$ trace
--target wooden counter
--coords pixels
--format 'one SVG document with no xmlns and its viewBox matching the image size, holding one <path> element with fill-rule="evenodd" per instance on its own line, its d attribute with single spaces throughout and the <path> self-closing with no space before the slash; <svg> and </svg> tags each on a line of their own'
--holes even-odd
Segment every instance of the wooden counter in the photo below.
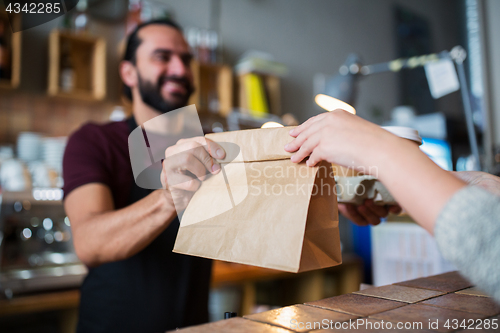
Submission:
<svg viewBox="0 0 500 333">
<path fill-rule="evenodd" d="M 370 288 L 357 292 L 255 314 L 182 329 L 176 332 L 194 333 L 203 332 L 235 332 L 239 333 L 254 332 L 284 333 L 292 331 L 297 332 L 316 332 L 320 329 L 328 329 L 321 332 L 451 332 L 460 331 L 470 327 L 476 328 L 473 332 L 500 332 L 500 307 L 489 297 L 475 288 L 456 271 L 443 274 L 399 283 L 387 286 Z M 488 329 L 477 330 L 477 325 Z"/>
<path fill-rule="evenodd" d="M 255 301 L 255 282 L 266 280 L 305 277 L 304 282 L 308 288 L 304 289 L 304 293 L 312 293 L 312 297 L 321 298 L 321 293 L 323 286 L 313 281 L 318 281 L 318 277 L 324 270 L 296 274 L 252 266 L 214 261 L 212 273 L 212 287 L 216 288 L 231 285 L 241 286 L 243 294 L 242 301 L 243 313 L 250 313 Z M 18 296 L 11 299 L 0 300 L 0 317 L 56 310 L 69 310 L 78 308 L 80 297 L 80 290 L 67 290 L 63 291 L 55 291 L 24 296 Z M 362 262 L 358 257 L 350 255 L 344 255 L 344 264 L 327 269 L 328 271 L 333 272 L 339 276 L 339 293 L 351 292 L 358 289 L 360 283 Z"/>
<path fill-rule="evenodd" d="M 214 261 L 212 276 L 212 287 L 215 288 L 227 286 L 237 286 L 241 288 L 241 300 L 240 315 L 251 314 L 257 302 L 257 283 L 262 281 L 277 280 L 294 280 L 296 288 L 293 299 L 288 302 L 305 302 L 310 300 L 319 299 L 329 296 L 345 294 L 358 290 L 362 281 L 363 271 L 363 263 L 361 258 L 356 255 L 350 254 L 343 254 L 343 263 L 340 265 L 324 269 L 307 272 L 297 273 L 292 273 L 252 266 L 231 263 L 219 261 Z M 325 285 L 327 276 L 335 276 L 336 288 L 335 293 L 325 294 Z"/>
<path fill-rule="evenodd" d="M 27 296 L 17 297 L 10 300 L 0 300 L 0 316 L 4 316 L 15 315 L 25 313 L 41 312 L 46 311 L 59 310 L 78 307 L 80 296 L 79 290 L 70 290 L 68 291 L 62 291 L 38 294 Z"/>
</svg>

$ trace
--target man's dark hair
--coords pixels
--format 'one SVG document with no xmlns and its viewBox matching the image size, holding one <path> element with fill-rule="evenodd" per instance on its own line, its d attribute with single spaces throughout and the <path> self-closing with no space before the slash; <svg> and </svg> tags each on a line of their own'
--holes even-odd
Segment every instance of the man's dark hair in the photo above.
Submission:
<svg viewBox="0 0 500 333">
<path fill-rule="evenodd" d="M 159 19 L 146 22 L 142 23 L 136 27 L 133 31 L 128 37 L 125 51 L 123 59 L 125 61 L 129 61 L 135 65 L 136 61 L 136 52 L 138 48 L 142 42 L 138 35 L 139 31 L 143 28 L 150 25 L 165 25 L 173 28 L 177 30 L 182 33 L 182 28 L 177 23 L 172 20 L 164 18 L 166 19 Z M 130 88 L 125 83 L 123 86 L 123 92 L 126 97 L 130 100 L 132 100 L 132 93 Z"/>
</svg>

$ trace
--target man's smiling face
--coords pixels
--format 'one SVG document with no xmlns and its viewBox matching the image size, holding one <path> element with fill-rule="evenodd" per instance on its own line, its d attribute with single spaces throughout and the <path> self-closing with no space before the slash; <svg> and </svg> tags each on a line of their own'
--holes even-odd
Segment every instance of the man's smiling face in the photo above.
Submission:
<svg viewBox="0 0 500 333">
<path fill-rule="evenodd" d="M 172 27 L 159 24 L 153 24 L 143 28 L 137 33 L 142 42 L 136 50 L 135 63 L 138 75 L 138 87 L 142 100 L 147 104 L 161 113 L 165 113 L 177 109 L 186 105 L 190 96 L 194 89 L 193 84 L 193 76 L 191 71 L 190 64 L 192 57 L 188 45 L 180 31 Z"/>
</svg>

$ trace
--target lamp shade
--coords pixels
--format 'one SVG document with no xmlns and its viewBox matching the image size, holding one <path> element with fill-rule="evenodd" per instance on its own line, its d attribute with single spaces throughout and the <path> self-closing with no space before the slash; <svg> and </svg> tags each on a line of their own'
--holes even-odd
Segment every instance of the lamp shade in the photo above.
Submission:
<svg viewBox="0 0 500 333">
<path fill-rule="evenodd" d="M 338 75 L 332 77 L 326 81 L 323 93 L 315 96 L 315 101 L 318 105 L 326 110 L 331 111 L 338 109 L 343 109 L 354 114 L 357 113 L 352 105 L 355 103 L 357 92 L 357 83 L 359 74 L 360 64 L 359 57 L 354 54 L 350 54 L 342 66 Z"/>
<path fill-rule="evenodd" d="M 260 127 L 263 128 L 271 128 L 284 127 L 284 125 L 277 122 L 271 121 L 269 121 L 265 123 Z"/>
<path fill-rule="evenodd" d="M 332 111 L 336 109 L 342 109 L 349 112 L 353 114 L 356 114 L 356 110 L 351 105 L 333 97 L 323 94 L 319 94 L 315 96 L 315 101 L 319 106 L 328 111 Z"/>
</svg>

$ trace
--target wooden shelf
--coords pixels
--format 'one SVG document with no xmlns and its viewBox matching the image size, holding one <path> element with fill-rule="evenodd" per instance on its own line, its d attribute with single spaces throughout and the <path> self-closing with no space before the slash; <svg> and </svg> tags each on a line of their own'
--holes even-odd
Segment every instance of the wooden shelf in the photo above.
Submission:
<svg viewBox="0 0 500 333">
<path fill-rule="evenodd" d="M 0 11 L 0 24 L 5 25 L 3 26 L 4 34 L 4 41 L 8 47 L 8 56 L 10 59 L 10 78 L 0 78 L 0 88 L 7 89 L 13 89 L 18 87 L 20 83 L 21 52 L 21 43 L 22 33 L 20 32 L 12 33 L 7 14 L 3 8 Z M 19 28 L 21 24 L 21 16 L 15 14 L 10 17 L 13 19 L 12 25 Z"/>
<path fill-rule="evenodd" d="M 78 34 L 55 30 L 51 32 L 49 39 L 49 56 L 48 95 L 66 98 L 70 98 L 84 100 L 101 100 L 105 98 L 106 94 L 106 45 L 104 39 L 88 35 L 84 33 Z M 63 64 L 63 57 L 68 57 L 73 71 L 71 88 L 67 90 L 63 89 L 61 82 L 61 71 Z"/>
<path fill-rule="evenodd" d="M 196 89 L 191 97 L 188 104 L 195 104 L 199 113 L 204 113 L 208 112 L 217 113 L 224 117 L 228 115 L 233 107 L 233 76 L 231 67 L 226 65 L 212 64 L 204 64 L 197 61 L 192 61 L 192 68 L 193 76 Z"/>
</svg>

